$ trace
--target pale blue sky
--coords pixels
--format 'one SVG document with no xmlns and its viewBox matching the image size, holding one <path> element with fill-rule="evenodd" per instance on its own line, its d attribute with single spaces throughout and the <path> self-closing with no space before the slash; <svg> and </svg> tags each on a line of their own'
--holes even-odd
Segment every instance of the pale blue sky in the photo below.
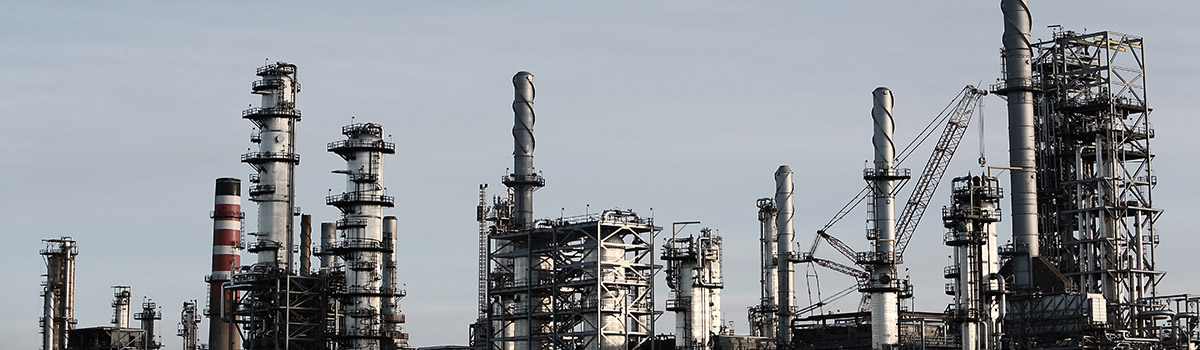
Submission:
<svg viewBox="0 0 1200 350">
<path fill-rule="evenodd" d="M 601 5 L 572 2 L 370 2 L 347 5 L 312 2 L 214 4 L 206 2 L 0 3 L 0 147 L 4 148 L 0 216 L 6 224 L 0 258 L 8 286 L 0 299 L 0 333 L 11 349 L 38 347 L 40 239 L 68 235 L 80 241 L 76 314 L 81 327 L 108 324 L 112 284 L 130 284 L 136 299 L 146 294 L 164 307 L 163 341 L 170 350 L 182 344 L 174 334 L 182 301 L 203 298 L 210 254 L 213 178 L 248 175 L 252 170 L 237 159 L 249 146 L 250 125 L 238 113 L 257 98 L 248 93 L 254 70 L 268 59 L 297 63 L 304 89 L 298 103 L 306 118 L 299 125 L 298 204 L 318 222 L 336 220 L 338 212 L 320 201 L 329 188 L 342 188 L 341 159 L 323 149 L 351 119 L 382 123 L 399 148 L 388 160 L 386 182 L 399 203 L 388 214 L 400 217 L 400 278 L 410 293 L 402 303 L 413 345 L 464 344 L 475 313 L 476 186 L 483 181 L 502 189 L 497 180 L 511 164 L 511 75 L 522 69 L 535 73 L 538 146 L 535 164 L 549 184 L 536 195 L 538 217 L 620 206 L 655 216 L 658 224 L 699 219 L 726 237 L 724 315 L 746 334 L 745 308 L 758 300 L 756 198 L 772 195 L 774 168 L 786 162 L 796 171 L 798 242 L 807 247 L 815 230 L 861 187 L 860 170 L 870 153 L 870 91 L 884 85 L 896 92 L 897 138 L 905 141 L 924 125 L 966 84 L 989 83 L 999 76 L 1001 19 L 997 1 L 939 1 L 913 2 L 829 1 L 825 2 L 615 1 Z M 1034 37 L 1047 38 L 1049 23 L 1079 30 L 1111 30 L 1145 36 L 1158 178 L 1156 204 L 1167 211 L 1158 225 L 1162 239 L 1158 262 L 1168 273 L 1161 292 L 1200 292 L 1200 276 L 1186 259 L 1200 242 L 1187 220 L 1197 211 L 1195 115 L 1198 45 L 1194 2 L 1033 1 Z M 906 258 L 917 288 L 917 308 L 938 312 L 946 307 L 941 270 L 950 251 L 941 244 L 935 209 L 930 211 Z M 987 97 L 988 158 L 997 166 L 1007 162 L 1003 100 Z M 971 130 L 947 176 L 974 171 L 978 141 Z M 859 249 L 864 249 L 862 213 L 855 213 L 832 232 Z M 821 270 L 825 293 L 840 291 L 850 281 Z M 804 277 L 798 277 L 799 305 L 808 305 Z M 938 194 L 931 207 L 943 206 L 946 196 Z M 855 298 L 837 308 L 852 309 Z"/>
</svg>

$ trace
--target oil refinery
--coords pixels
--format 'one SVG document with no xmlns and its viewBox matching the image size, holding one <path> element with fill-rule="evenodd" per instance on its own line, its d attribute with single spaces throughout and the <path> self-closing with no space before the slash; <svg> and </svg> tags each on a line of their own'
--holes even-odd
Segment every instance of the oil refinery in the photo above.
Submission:
<svg viewBox="0 0 1200 350">
<path fill-rule="evenodd" d="M 534 212 L 538 190 L 554 187 L 555 173 L 534 167 L 537 144 L 534 74 L 521 70 L 512 77 L 512 162 L 499 178 L 474 173 L 482 183 L 461 183 L 474 194 L 476 232 L 413 232 L 407 224 L 408 189 L 440 174 L 420 168 L 410 157 L 443 145 L 398 146 L 381 121 L 352 121 L 341 127 L 339 139 L 324 140 L 326 154 L 304 156 L 334 158 L 338 189 L 328 188 L 323 201 L 337 216 L 301 209 L 296 198 L 321 195 L 320 188 L 299 180 L 302 126 L 300 66 L 278 60 L 257 68 L 248 90 L 258 101 L 239 115 L 253 130 L 240 161 L 252 171 L 246 178 L 212 173 L 211 246 L 174 249 L 211 252 L 211 270 L 195 272 L 196 295 L 176 309 L 145 296 L 136 304 L 138 285 L 78 286 L 76 271 L 93 239 L 82 234 L 44 239 L 40 328 L 41 350 L 183 349 L 188 350 L 521 350 L 962 349 L 1196 349 L 1200 344 L 1200 295 L 1159 291 L 1166 274 L 1159 263 L 1160 234 L 1155 226 L 1164 210 L 1154 204 L 1155 173 L 1144 39 L 1115 31 L 1075 31 L 1055 25 L 1048 41 L 1032 38 L 1033 21 L 1027 0 L 1002 0 L 995 16 L 1001 67 L 994 84 L 966 84 L 940 114 L 915 136 L 898 133 L 928 119 L 894 107 L 913 93 L 866 85 L 849 115 L 871 139 L 843 138 L 838 145 L 869 159 L 863 169 L 822 169 L 863 180 L 843 198 L 812 198 L 812 166 L 799 154 L 769 154 L 783 165 L 755 170 L 753 201 L 706 203 L 746 215 L 739 219 L 760 232 L 722 232 L 699 216 L 661 222 L 648 202 L 614 208 Z M 440 261 L 415 261 L 403 253 L 415 234 L 452 241 L 457 251 L 470 251 L 477 274 L 450 277 L 473 282 L 475 297 L 445 310 L 466 311 L 458 345 L 415 347 L 422 335 L 408 326 L 429 321 L 406 316 L 405 307 L 424 303 L 407 289 L 432 282 L 411 271 L 439 272 Z M 951 161 L 973 161 L 959 151 L 970 127 L 981 128 L 985 100 L 1006 104 L 1008 163 L 986 160 L 980 128 L 978 169 L 963 173 L 949 172 Z M 111 325 L 80 325 L 75 315 L 77 295 L 111 287 Z M 945 268 L 909 270 L 904 253 L 947 256 Z M 835 214 L 827 223 L 798 219 L 800 205 L 815 203 Z M 470 207 L 446 208 L 437 220 L 470 221 Z M 177 340 L 163 334 L 163 313 L 178 314 Z M 837 223 L 855 214 L 865 216 L 862 233 Z M 476 151 L 508 162 L 506 146 Z M 911 244 L 920 235 L 941 237 L 941 246 Z M 730 269 L 731 261 L 751 261 L 758 270 Z M 922 219 L 933 205 L 941 226 Z M 609 164 L 588 172 L 632 171 Z M 752 274 L 759 284 L 734 286 Z M 544 112 L 542 122 L 563 116 Z M 949 301 L 932 309 L 927 300 Z M 944 281 L 930 287 L 927 275 Z M 388 128 L 414 127 L 399 121 Z"/>
</svg>

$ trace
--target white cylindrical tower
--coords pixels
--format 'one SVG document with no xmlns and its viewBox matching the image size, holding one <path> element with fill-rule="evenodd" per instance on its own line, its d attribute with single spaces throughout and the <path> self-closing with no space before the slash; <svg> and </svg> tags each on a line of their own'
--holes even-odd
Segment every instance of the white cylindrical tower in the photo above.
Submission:
<svg viewBox="0 0 1200 350">
<path fill-rule="evenodd" d="M 893 102 L 891 91 L 883 86 L 872 91 L 873 101 L 872 116 L 874 130 L 872 140 L 874 155 L 874 165 L 864 171 L 864 179 L 871 185 L 873 202 L 868 217 L 870 224 L 868 238 L 872 240 L 873 250 L 859 260 L 872 266 L 870 278 L 860 290 L 870 295 L 871 326 L 872 332 L 872 347 L 877 349 L 895 346 L 899 344 L 899 293 L 907 285 L 898 277 L 896 266 L 899 262 L 895 254 L 896 235 L 895 231 L 894 194 L 897 180 L 907 179 L 907 171 L 894 167 L 895 152 L 893 138 L 894 123 L 892 111 Z"/>
<path fill-rule="evenodd" d="M 113 308 L 114 313 L 111 323 L 114 327 L 121 328 L 129 328 L 130 312 L 130 304 L 131 294 L 129 286 L 112 286 L 114 293 L 114 298 L 111 305 Z"/>
<path fill-rule="evenodd" d="M 721 273 L 722 238 L 707 228 L 703 228 L 699 236 L 684 237 L 668 239 L 662 258 L 668 262 L 668 285 L 675 293 L 672 304 L 667 308 L 675 312 L 676 328 L 676 349 L 700 350 L 713 348 L 715 335 L 721 334 L 721 307 L 720 292 L 723 287 L 723 278 Z"/>
<path fill-rule="evenodd" d="M 777 297 L 778 306 L 776 332 L 776 340 L 781 348 L 791 343 L 791 325 L 793 317 L 794 285 L 794 274 L 792 261 L 794 229 L 793 174 L 789 166 L 781 165 L 774 174 L 776 187 L 775 202 L 777 206 L 777 213 L 775 223 L 777 236 L 776 261 L 778 271 L 777 276 L 778 280 Z"/>
<path fill-rule="evenodd" d="M 241 236 L 243 213 L 241 209 L 241 180 L 234 178 L 217 178 L 215 187 L 214 209 L 210 215 L 214 222 L 213 233 L 213 251 L 211 273 L 207 278 L 209 285 L 209 299 L 206 313 L 209 317 L 209 337 L 208 342 L 210 350 L 235 350 L 240 348 L 240 336 L 231 336 L 229 321 L 230 315 L 223 315 L 222 310 L 231 310 L 233 301 L 237 298 L 237 290 L 223 290 L 223 284 L 231 280 L 233 268 L 240 266 Z"/>
<path fill-rule="evenodd" d="M 1039 255 L 1036 162 L 1034 124 L 1032 62 L 1032 47 L 1030 41 L 1031 18 L 1026 0 L 1001 0 L 1004 21 L 1003 50 L 1005 77 L 1003 89 L 996 92 L 1007 96 L 1009 124 L 1010 166 L 1014 168 L 1010 176 L 1011 185 L 1012 225 L 1014 249 L 1013 263 L 1015 284 L 1017 289 L 1026 289 L 1032 287 L 1031 259 Z"/>
<path fill-rule="evenodd" d="M 259 149 L 242 155 L 242 161 L 252 166 L 257 172 L 250 179 L 253 184 L 249 189 L 250 199 L 258 204 L 257 238 L 248 249 L 258 256 L 257 265 L 273 266 L 288 272 L 292 271 L 292 257 L 291 253 L 294 209 L 294 169 L 300 159 L 295 147 L 295 124 L 300 121 L 300 111 L 296 109 L 296 94 L 300 91 L 296 66 L 281 61 L 257 69 L 256 75 L 263 78 L 252 83 L 252 92 L 261 95 L 261 107 L 247 109 L 243 113 L 243 118 L 251 120 L 256 126 L 256 131 L 251 137 L 251 141 L 259 145 Z"/>
<path fill-rule="evenodd" d="M 347 340 L 346 349 L 376 350 L 381 348 L 381 339 L 396 337 L 395 332 L 385 329 L 382 313 L 384 299 L 395 297 L 395 290 L 390 290 L 383 284 L 385 260 L 383 255 L 392 253 L 394 246 L 383 236 L 383 207 L 394 207 L 394 198 L 386 195 L 383 186 L 383 155 L 396 153 L 394 144 L 384 141 L 383 127 L 378 124 L 368 123 L 346 125 L 341 131 L 348 139 L 329 143 L 328 150 L 337 154 L 347 161 L 347 169 L 334 172 L 347 174 L 346 192 L 326 197 L 327 204 L 338 208 L 343 214 L 343 218 L 337 222 L 338 229 L 342 230 L 344 239 L 330 251 L 341 256 L 345 263 L 346 299 L 342 302 L 345 318 L 341 336 Z"/>
</svg>

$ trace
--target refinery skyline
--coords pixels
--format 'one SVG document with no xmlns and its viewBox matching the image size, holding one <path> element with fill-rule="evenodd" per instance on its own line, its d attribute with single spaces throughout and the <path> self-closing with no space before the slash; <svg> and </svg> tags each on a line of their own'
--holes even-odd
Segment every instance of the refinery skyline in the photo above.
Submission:
<svg viewBox="0 0 1200 350">
<path fill-rule="evenodd" d="M 6 126 L 0 138 L 10 153 L 3 179 L 9 199 L 0 208 L 11 224 L 0 263 L 19 267 L 3 273 L 14 284 L 4 301 L 3 334 L 22 350 L 36 347 L 40 239 L 71 235 L 79 244 L 76 313 L 80 328 L 108 324 L 111 285 L 131 285 L 135 302 L 146 295 L 163 307 L 162 344 L 177 349 L 181 340 L 173 335 L 181 302 L 204 299 L 211 249 L 212 178 L 245 177 L 254 171 L 236 158 L 247 149 L 250 126 L 239 114 L 252 102 L 249 68 L 281 60 L 300 65 L 303 89 L 298 102 L 306 117 L 297 129 L 297 204 L 318 223 L 341 218 L 322 198 L 341 191 L 344 161 L 323 149 L 350 122 L 380 122 L 397 151 L 387 161 L 388 194 L 396 197 L 396 207 L 383 213 L 398 217 L 398 280 L 409 292 L 401 304 L 412 345 L 466 344 L 467 325 L 475 320 L 476 223 L 472 214 L 480 182 L 501 190 L 499 179 L 511 165 L 511 74 L 525 69 L 537 76 L 538 163 L 548 183 L 538 193 L 534 217 L 569 216 L 613 208 L 632 209 L 667 227 L 672 221 L 699 220 L 724 236 L 724 318 L 746 333 L 745 309 L 758 301 L 758 232 L 755 199 L 774 195 L 772 174 L 781 163 L 795 171 L 796 241 L 805 250 L 818 229 L 862 186 L 861 169 L 869 158 L 871 90 L 885 85 L 895 92 L 896 139 L 908 141 L 967 84 L 992 84 L 999 76 L 1000 21 L 996 3 L 939 2 L 921 4 L 883 4 L 865 9 L 842 3 L 729 5 L 716 3 L 574 5 L 540 4 L 403 5 L 375 3 L 353 9 L 301 5 L 285 10 L 256 3 L 237 10 L 192 4 L 83 6 L 13 5 L 0 16 L 8 33 L 0 70 Z M 1048 25 L 1124 32 L 1146 37 L 1159 185 L 1155 205 L 1167 210 L 1160 222 L 1159 270 L 1169 271 L 1159 294 L 1200 290 L 1200 277 L 1186 260 L 1200 238 L 1190 237 L 1189 213 L 1200 210 L 1188 174 L 1199 171 L 1190 152 L 1198 122 L 1188 114 L 1197 70 L 1188 63 L 1200 49 L 1190 34 L 1200 29 L 1186 17 L 1188 2 L 1157 3 L 1110 12 L 1120 1 L 1082 6 L 1034 1 L 1033 37 L 1049 38 Z M 950 300 L 938 289 L 950 250 L 942 244 L 936 211 L 930 210 L 917 233 L 904 268 L 917 286 L 916 309 L 941 311 Z M 985 100 L 988 165 L 1008 164 L 1004 100 L 990 95 Z M 979 122 L 976 118 L 946 175 L 977 173 Z M 866 249 L 862 208 L 831 232 L 860 251 Z M 847 278 L 820 269 L 821 285 L 830 293 L 850 284 Z M 796 293 L 798 306 L 808 305 L 805 270 L 798 267 Z M 948 204 L 944 185 L 932 201 L 931 209 Z M 1001 241 L 1010 241 L 1007 213 L 1000 225 Z M 669 332 L 671 316 L 664 315 L 658 332 Z M 248 223 L 254 221 L 250 202 L 243 201 Z M 851 299 L 832 310 L 858 307 Z M 902 165 L 919 171 L 922 159 Z M 660 280 L 658 304 L 668 294 Z"/>
</svg>

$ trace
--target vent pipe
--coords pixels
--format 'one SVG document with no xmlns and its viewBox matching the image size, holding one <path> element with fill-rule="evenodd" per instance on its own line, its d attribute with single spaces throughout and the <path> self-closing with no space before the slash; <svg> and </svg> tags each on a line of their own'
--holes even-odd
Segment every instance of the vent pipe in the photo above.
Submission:
<svg viewBox="0 0 1200 350">
<path fill-rule="evenodd" d="M 779 348 L 785 348 L 791 341 L 791 326 L 793 315 L 793 308 L 792 303 L 794 299 L 793 281 L 794 275 L 792 262 L 794 229 L 793 222 L 794 214 L 793 191 L 793 173 L 788 165 L 780 165 L 775 174 L 776 189 L 775 200 L 777 207 L 776 217 L 777 247 L 778 311 L 776 335 Z"/>
</svg>

